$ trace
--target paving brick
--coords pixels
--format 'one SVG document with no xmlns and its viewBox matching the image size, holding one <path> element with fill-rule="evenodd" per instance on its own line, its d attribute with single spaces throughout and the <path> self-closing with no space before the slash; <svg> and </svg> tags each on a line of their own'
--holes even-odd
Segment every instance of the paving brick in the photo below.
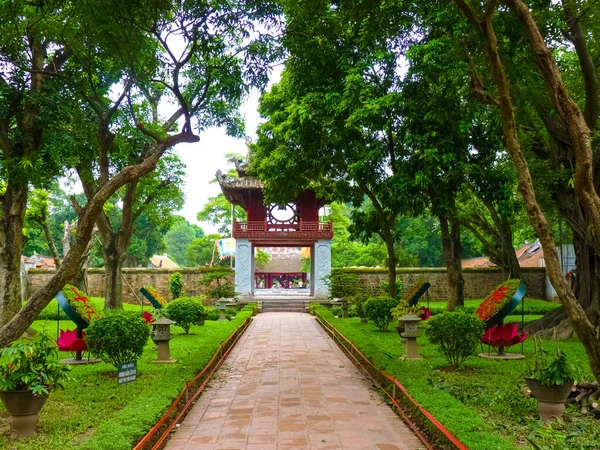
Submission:
<svg viewBox="0 0 600 450">
<path fill-rule="evenodd" d="M 258 315 L 233 350 L 215 377 L 167 445 L 167 450 L 226 449 L 333 449 L 348 448 L 400 450 L 422 449 L 423 445 L 404 423 L 371 389 L 371 385 L 353 365 L 310 315 L 298 313 L 270 313 Z"/>
</svg>

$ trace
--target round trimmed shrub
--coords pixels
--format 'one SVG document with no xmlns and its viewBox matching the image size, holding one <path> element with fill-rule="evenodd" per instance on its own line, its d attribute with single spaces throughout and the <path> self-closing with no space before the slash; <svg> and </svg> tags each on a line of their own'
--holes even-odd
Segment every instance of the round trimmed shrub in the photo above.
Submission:
<svg viewBox="0 0 600 450">
<path fill-rule="evenodd" d="M 111 363 L 116 367 L 120 364 L 130 362 L 139 359 L 147 342 L 150 335 L 150 331 L 145 321 L 137 312 L 127 311 L 112 311 L 102 318 L 97 320 L 93 320 L 88 328 L 86 328 L 86 343 L 91 352 L 98 354 L 104 360 Z"/>
<path fill-rule="evenodd" d="M 461 312 L 445 312 L 429 319 L 429 325 L 426 331 L 426 335 L 429 339 L 431 343 L 438 345 L 442 352 L 447 358 L 451 368 L 455 370 L 470 356 L 475 352 L 482 336 L 484 333 L 484 326 L 483 322 L 472 314 Z"/>
<path fill-rule="evenodd" d="M 170 302 L 166 309 L 165 314 L 168 318 L 176 322 L 177 325 L 184 329 L 185 334 L 189 334 L 190 327 L 193 325 L 199 325 L 202 320 L 204 312 L 204 308 L 200 298 L 198 297 L 181 297 Z"/>
<path fill-rule="evenodd" d="M 376 296 L 368 299 L 362 306 L 364 312 L 367 318 L 371 320 L 378 327 L 380 331 L 387 331 L 390 322 L 392 318 L 390 310 L 396 306 L 397 300 L 388 296 Z"/>
<path fill-rule="evenodd" d="M 183 275 L 179 272 L 175 272 L 170 276 L 169 283 L 170 291 L 172 295 L 172 299 L 176 299 L 185 296 L 184 287 Z"/>
</svg>

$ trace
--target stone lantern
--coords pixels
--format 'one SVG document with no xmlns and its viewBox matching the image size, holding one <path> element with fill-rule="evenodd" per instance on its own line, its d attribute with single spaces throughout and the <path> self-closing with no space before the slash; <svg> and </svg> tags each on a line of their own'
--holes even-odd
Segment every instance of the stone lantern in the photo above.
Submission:
<svg viewBox="0 0 600 450">
<path fill-rule="evenodd" d="M 348 313 L 349 303 L 347 298 L 346 297 L 342 297 L 340 300 L 343 313 L 343 318 L 348 318 Z"/>
<path fill-rule="evenodd" d="M 170 353 L 169 342 L 173 336 L 170 330 L 170 326 L 175 323 L 169 319 L 163 317 L 156 320 L 153 324 L 153 330 L 151 333 L 151 337 L 156 346 L 157 352 L 157 359 L 151 362 L 154 363 L 170 364 L 178 362 L 170 357 Z"/>
<path fill-rule="evenodd" d="M 418 329 L 419 323 L 421 320 L 419 317 L 413 314 L 409 314 L 404 316 L 400 319 L 404 324 L 406 330 L 400 336 L 406 339 L 406 354 L 403 359 L 422 359 L 418 353 L 417 337 L 419 336 Z"/>
<path fill-rule="evenodd" d="M 225 314 L 225 312 L 227 305 L 227 299 L 223 298 L 221 298 L 216 302 L 217 304 L 217 308 L 218 308 L 220 312 L 220 316 L 219 321 L 227 321 Z"/>
</svg>

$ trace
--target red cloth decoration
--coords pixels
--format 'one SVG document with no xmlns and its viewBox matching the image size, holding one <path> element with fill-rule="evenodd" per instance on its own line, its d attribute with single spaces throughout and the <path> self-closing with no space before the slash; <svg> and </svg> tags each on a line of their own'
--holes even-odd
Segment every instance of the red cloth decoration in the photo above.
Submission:
<svg viewBox="0 0 600 450">
<path fill-rule="evenodd" d="M 61 328 L 59 337 L 56 341 L 59 351 L 68 352 L 84 351 L 88 349 L 84 339 L 85 337 L 85 331 L 82 332 L 82 338 L 77 338 L 76 330 L 62 330 Z"/>
<path fill-rule="evenodd" d="M 481 339 L 481 343 L 487 344 L 493 347 L 508 347 L 522 342 L 527 339 L 528 335 L 526 331 L 521 334 L 519 334 L 517 325 L 512 322 L 505 325 L 496 325 L 487 330 Z"/>
</svg>

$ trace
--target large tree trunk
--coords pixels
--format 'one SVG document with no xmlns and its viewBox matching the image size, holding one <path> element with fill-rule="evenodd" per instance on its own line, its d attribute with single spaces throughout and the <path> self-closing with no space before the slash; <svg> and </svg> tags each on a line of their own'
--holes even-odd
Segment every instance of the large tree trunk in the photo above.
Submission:
<svg viewBox="0 0 600 450">
<path fill-rule="evenodd" d="M 510 90 L 510 85 L 499 54 L 497 39 L 492 23 L 494 8 L 487 8 L 484 16 L 479 17 L 464 0 L 455 0 L 458 6 L 473 25 L 480 31 L 486 42 L 492 77 L 498 89 L 498 104 L 502 121 L 505 144 L 517 171 L 519 190 L 523 197 L 530 221 L 540 240 L 544 252 L 547 274 L 566 310 L 576 333 L 584 346 L 588 355 L 591 369 L 597 379 L 600 380 L 600 342 L 596 328 L 589 320 L 563 275 L 551 228 L 537 200 L 527 161 L 523 153 L 518 136 Z M 525 28 L 533 48 L 540 61 L 544 75 L 556 101 L 564 101 L 565 105 L 559 105 L 559 115 L 569 123 L 569 132 L 572 140 L 576 162 L 575 173 L 575 187 L 586 211 L 594 207 L 597 197 L 596 192 L 590 192 L 591 178 L 591 154 L 585 152 L 590 148 L 581 140 L 583 130 L 579 128 L 578 109 L 564 88 L 554 60 L 539 32 L 528 8 L 520 0 L 506 0 L 507 4 L 516 11 Z M 600 208 L 590 217 L 596 217 L 591 221 L 595 229 L 600 229 Z"/>
<path fill-rule="evenodd" d="M 397 294 L 396 278 L 397 272 L 396 265 L 397 267 L 397 259 L 395 254 L 394 243 L 392 235 L 389 229 L 385 237 L 385 241 L 388 254 L 388 272 L 389 294 L 392 297 L 396 298 Z"/>
<path fill-rule="evenodd" d="M 21 308 L 21 255 L 24 244 L 23 234 L 22 233 L 27 202 L 27 186 L 13 184 L 9 183 L 2 198 L 2 210 L 0 232 L 0 276 L 0 327 L 9 322 Z"/>
<path fill-rule="evenodd" d="M 48 222 L 45 218 L 40 224 L 43 228 L 46 240 L 54 260 L 55 266 L 58 269 L 60 266 L 60 256 L 56 246 L 53 240 Z"/>
<path fill-rule="evenodd" d="M 442 249 L 446 263 L 447 275 L 450 291 L 447 306 L 447 311 L 454 311 L 457 306 L 464 306 L 464 280 L 462 272 L 461 256 L 462 252 L 460 242 L 460 228 L 458 219 L 455 214 L 448 215 L 441 213 L 438 217 L 440 224 L 442 239 Z"/>
<path fill-rule="evenodd" d="M 110 246 L 103 250 L 105 266 L 105 289 L 104 310 L 123 309 L 122 296 L 122 284 L 121 271 L 126 257 L 125 253 L 118 250 L 112 241 Z"/>
<path fill-rule="evenodd" d="M 522 275 L 520 265 L 513 244 L 513 238 L 512 229 L 507 219 L 503 217 L 502 220 L 502 225 L 498 227 L 501 238 L 501 243 L 504 262 L 504 266 L 503 269 L 506 270 L 509 279 L 521 279 Z"/>
</svg>

